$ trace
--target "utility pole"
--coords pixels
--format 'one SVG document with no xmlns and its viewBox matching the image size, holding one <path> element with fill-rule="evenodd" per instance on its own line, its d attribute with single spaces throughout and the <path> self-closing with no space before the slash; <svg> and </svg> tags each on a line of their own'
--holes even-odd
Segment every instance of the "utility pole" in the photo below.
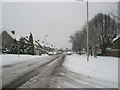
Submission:
<svg viewBox="0 0 120 90">
<path fill-rule="evenodd" d="M 88 30 L 89 26 L 89 11 L 88 4 L 88 0 L 87 3 L 87 61 L 89 61 L 89 28 Z"/>
<path fill-rule="evenodd" d="M 49 35 L 45 35 L 44 47 L 46 44 L 46 37 Z"/>
<path fill-rule="evenodd" d="M 87 1 L 87 11 L 86 9 L 87 13 L 87 61 L 89 61 L 89 29 L 88 31 L 89 25 L 89 11 L 88 0 Z M 84 2 L 83 0 L 75 0 L 77 1 Z"/>
</svg>

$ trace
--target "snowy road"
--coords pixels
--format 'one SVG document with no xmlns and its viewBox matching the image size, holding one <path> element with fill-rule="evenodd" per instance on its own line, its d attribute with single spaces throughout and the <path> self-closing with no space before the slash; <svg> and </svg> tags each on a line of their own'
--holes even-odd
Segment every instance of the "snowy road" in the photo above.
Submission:
<svg viewBox="0 0 120 90">
<path fill-rule="evenodd" d="M 29 60 L 23 60 L 25 61 L 9 64 L 4 64 L 2 67 L 2 78 L 3 88 L 46 88 L 118 88 L 117 68 L 118 68 L 117 63 L 118 62 L 117 58 L 113 57 L 98 57 L 97 59 L 92 57 L 90 57 L 90 61 L 88 62 L 84 59 L 87 57 L 83 55 L 83 56 L 76 55 L 68 56 L 64 59 L 64 55 L 56 55 L 52 56 L 48 56 L 42 57 L 32 58 Z M 109 70 L 110 68 L 110 72 Z"/>
<path fill-rule="evenodd" d="M 42 87 L 46 87 L 47 85 L 48 80 L 51 76 L 57 66 L 59 66 L 58 64 L 63 61 L 62 57 L 64 56 L 62 55 L 57 55 L 53 56 L 40 58 L 33 59 L 35 60 L 21 62 L 19 63 L 13 64 L 2 66 L 2 84 L 3 88 L 11 88 L 26 87 L 24 83 L 27 81 L 28 81 L 38 75 L 41 75 L 41 79 L 38 84 L 38 81 L 36 84 L 28 86 L 33 88 L 34 87 L 38 87 L 36 88 Z M 40 85 L 42 86 L 39 86 Z"/>
</svg>

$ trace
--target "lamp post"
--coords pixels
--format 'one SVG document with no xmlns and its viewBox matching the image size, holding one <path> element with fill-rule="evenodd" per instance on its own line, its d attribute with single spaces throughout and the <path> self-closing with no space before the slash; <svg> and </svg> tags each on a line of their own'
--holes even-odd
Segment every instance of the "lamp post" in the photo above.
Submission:
<svg viewBox="0 0 120 90">
<path fill-rule="evenodd" d="M 44 47 L 46 44 L 46 37 L 49 35 L 45 35 Z"/>
<path fill-rule="evenodd" d="M 88 29 L 89 25 L 89 21 L 88 23 L 89 19 L 89 15 L 88 4 L 88 0 L 87 2 L 87 61 L 89 61 L 89 31 Z"/>
<path fill-rule="evenodd" d="M 89 31 L 88 29 L 89 25 L 89 21 L 88 23 L 89 19 L 89 12 L 88 1 L 87 1 L 86 5 L 87 3 L 87 61 L 89 61 Z M 84 1 L 82 0 L 76 0 L 82 2 Z"/>
</svg>

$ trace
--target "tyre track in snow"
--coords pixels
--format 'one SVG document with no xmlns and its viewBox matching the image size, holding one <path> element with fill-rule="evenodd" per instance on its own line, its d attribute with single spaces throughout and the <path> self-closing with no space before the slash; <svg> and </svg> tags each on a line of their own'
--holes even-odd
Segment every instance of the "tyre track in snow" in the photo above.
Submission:
<svg viewBox="0 0 120 90">
<path fill-rule="evenodd" d="M 48 64 L 43 66 L 41 69 L 39 74 L 32 78 L 30 80 L 26 82 L 21 86 L 18 88 L 49 88 L 49 82 L 56 71 L 58 67 L 60 67 L 63 63 L 65 55 L 62 55 L 62 56 L 58 58 L 52 62 Z"/>
<path fill-rule="evenodd" d="M 117 88 L 117 86 L 115 84 L 104 81 L 101 80 L 93 77 L 87 76 L 83 74 L 79 74 L 71 71 L 65 67 L 64 66 L 60 68 L 59 67 L 56 73 L 51 79 L 50 86 L 50 88 Z"/>
<path fill-rule="evenodd" d="M 17 88 L 27 81 L 31 78 L 39 74 L 42 70 L 41 71 L 42 67 L 43 67 L 49 64 L 54 61 L 61 56 L 58 56 L 60 55 L 56 56 L 50 57 L 45 60 L 40 61 L 33 63 L 35 64 L 29 63 L 24 66 L 24 68 L 18 69 L 20 68 L 15 69 L 15 68 L 13 65 L 14 71 L 12 70 L 12 66 L 10 70 L 9 68 L 9 74 L 6 69 L 5 72 L 3 69 L 3 77 L 2 82 L 3 80 L 2 84 L 3 82 L 2 86 L 3 90 L 5 89 L 6 90 L 8 87 L 8 89 L 11 88 Z M 19 65 L 19 67 L 21 66 L 23 65 Z M 11 69 L 12 72 L 10 72 Z M 5 74 L 7 75 L 4 75 Z"/>
</svg>

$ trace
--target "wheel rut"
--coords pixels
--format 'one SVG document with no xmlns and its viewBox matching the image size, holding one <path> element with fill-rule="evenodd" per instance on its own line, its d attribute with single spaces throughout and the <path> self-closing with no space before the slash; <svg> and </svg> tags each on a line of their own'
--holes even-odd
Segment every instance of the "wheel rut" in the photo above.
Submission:
<svg viewBox="0 0 120 90">
<path fill-rule="evenodd" d="M 8 83 L 5 84 L 1 87 L 3 87 L 2 90 L 6 90 L 10 88 L 15 88 L 16 89 L 26 82 L 27 81 L 32 78 L 43 72 L 43 70 L 42 69 L 46 67 L 46 65 L 50 64 L 51 63 L 60 57 L 61 56 L 57 56 L 55 57 L 48 62 L 45 63 L 41 65 L 36 67 L 37 68 L 32 68 L 31 70 L 27 71 L 24 73 L 22 73 L 17 77 Z M 37 65 L 35 64 L 32 65 L 27 67 L 32 67 L 33 65 Z"/>
</svg>

